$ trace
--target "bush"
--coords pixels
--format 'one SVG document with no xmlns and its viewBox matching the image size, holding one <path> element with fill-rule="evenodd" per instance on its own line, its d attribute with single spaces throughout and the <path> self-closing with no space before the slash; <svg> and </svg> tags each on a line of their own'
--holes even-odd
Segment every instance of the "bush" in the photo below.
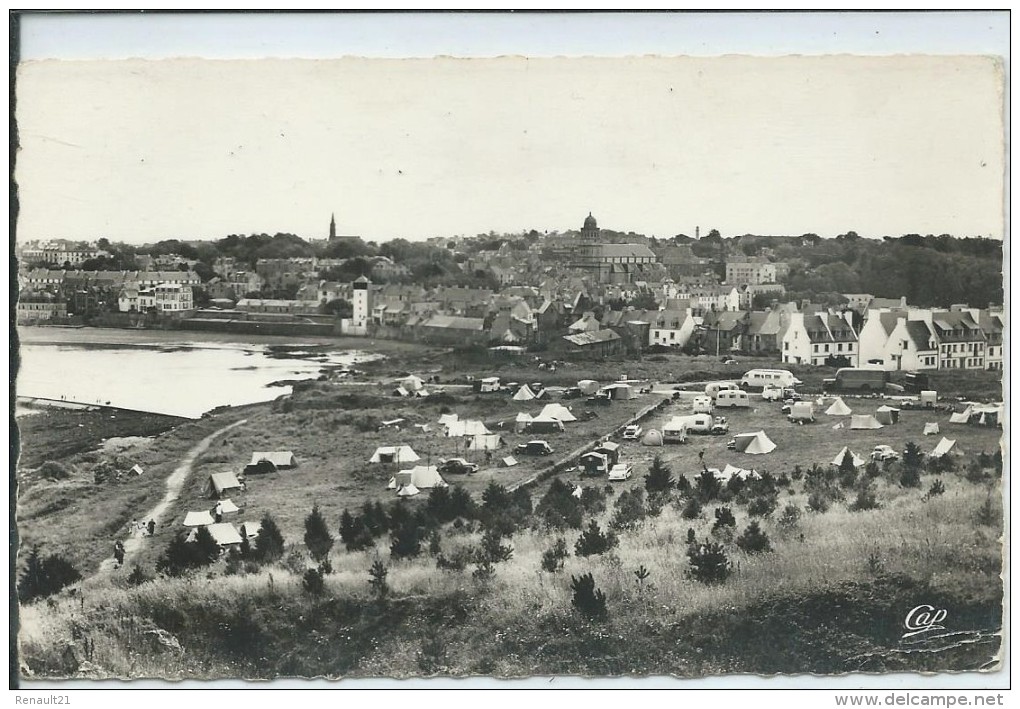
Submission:
<svg viewBox="0 0 1020 709">
<path fill-rule="evenodd" d="M 557 538 L 554 545 L 543 553 L 541 561 L 541 568 L 545 571 L 552 573 L 562 570 L 564 561 L 569 554 L 564 538 Z"/>
<path fill-rule="evenodd" d="M 312 558 L 320 563 L 327 557 L 334 544 L 334 540 L 329 530 L 325 520 L 316 504 L 305 520 L 305 527 L 304 542 Z"/>
<path fill-rule="evenodd" d="M 391 556 L 395 558 L 413 558 L 418 556 L 421 551 L 421 536 L 417 523 L 412 520 L 408 520 L 398 529 L 392 534 L 390 548 Z"/>
<path fill-rule="evenodd" d="M 481 543 L 481 547 L 476 557 L 479 561 L 486 561 L 490 563 L 497 563 L 509 561 L 513 555 L 513 547 L 501 544 L 502 536 L 497 530 L 489 529 L 484 534 Z"/>
<path fill-rule="evenodd" d="M 63 480 L 71 477 L 71 470 L 65 465 L 56 461 L 46 461 L 38 468 L 37 473 L 42 477 L 48 480 Z"/>
<path fill-rule="evenodd" d="M 439 554 L 436 559 L 437 568 L 449 571 L 463 571 L 471 560 L 473 555 L 470 549 L 463 548 L 458 550 L 448 557 L 443 554 Z"/>
<path fill-rule="evenodd" d="M 312 595 L 321 595 L 324 590 L 324 580 L 322 572 L 312 567 L 304 572 L 302 584 L 305 591 Z"/>
<path fill-rule="evenodd" d="M 819 513 L 827 512 L 831 504 L 828 495 L 820 491 L 815 491 L 810 494 L 808 498 L 808 507 L 812 512 Z"/>
<path fill-rule="evenodd" d="M 571 604 L 583 616 L 590 621 L 603 622 L 608 619 L 608 612 L 605 593 L 595 587 L 595 583 L 591 573 L 587 573 L 579 577 L 572 577 L 571 586 L 573 592 Z"/>
<path fill-rule="evenodd" d="M 700 518 L 702 511 L 702 506 L 696 497 L 689 497 L 686 501 L 681 512 L 682 519 L 691 520 Z"/>
<path fill-rule="evenodd" d="M 270 564 L 280 559 L 284 552 L 284 539 L 273 517 L 268 512 L 263 515 L 260 528 L 255 540 L 255 545 L 251 552 L 255 561 L 264 564 Z"/>
<path fill-rule="evenodd" d="M 712 528 L 712 532 L 715 533 L 723 530 L 726 528 L 735 528 L 736 520 L 729 507 L 724 506 L 716 509 L 714 513 L 715 521 Z"/>
<path fill-rule="evenodd" d="M 862 511 L 876 509 L 879 507 L 873 487 L 870 483 L 865 483 L 858 486 L 857 495 L 855 499 L 849 506 L 849 511 Z"/>
<path fill-rule="evenodd" d="M 923 464 L 923 454 L 918 445 L 913 442 L 908 442 L 905 447 L 903 457 L 903 464 L 905 468 L 912 470 L 919 471 Z"/>
<path fill-rule="evenodd" d="M 757 495 L 750 500 L 747 506 L 748 515 L 755 517 L 766 517 L 772 514 L 778 506 L 778 497 L 776 493 Z"/>
<path fill-rule="evenodd" d="M 26 568 L 18 583 L 18 596 L 22 603 L 28 603 L 38 598 L 47 597 L 80 580 L 82 576 L 69 561 L 58 555 L 41 556 L 38 546 L 34 546 L 31 551 L 26 562 Z"/>
<path fill-rule="evenodd" d="M 547 527 L 554 529 L 579 529 L 582 524 L 582 502 L 572 495 L 572 488 L 559 478 L 555 478 L 538 504 L 536 509 L 536 513 Z"/>
<path fill-rule="evenodd" d="M 802 513 L 800 508 L 793 504 L 787 504 L 777 522 L 780 527 L 787 530 L 795 528 L 798 524 Z"/>
<path fill-rule="evenodd" d="M 644 490 L 636 487 L 622 493 L 615 502 L 615 513 L 611 523 L 611 527 L 618 530 L 631 529 L 644 519 L 646 512 L 644 504 Z"/>
<path fill-rule="evenodd" d="M 751 522 L 741 535 L 737 537 L 736 542 L 738 547 L 746 553 L 751 554 L 767 553 L 773 551 L 770 541 L 766 533 L 761 529 L 757 520 Z"/>
<path fill-rule="evenodd" d="M 136 565 L 135 566 L 130 575 L 128 576 L 127 581 L 128 585 L 133 587 L 141 585 L 152 580 L 153 578 L 144 573 L 140 566 Z"/>
<path fill-rule="evenodd" d="M 904 465 L 901 471 L 899 480 L 901 487 L 916 488 L 921 486 L 920 469 L 921 468 Z"/>
<path fill-rule="evenodd" d="M 708 585 L 724 583 L 732 572 L 732 566 L 720 544 L 708 541 L 704 543 L 691 545 L 687 553 L 691 569 L 691 575 L 698 581 Z"/>
<path fill-rule="evenodd" d="M 378 558 L 372 563 L 372 568 L 368 570 L 368 585 L 372 590 L 372 595 L 379 601 L 383 601 L 390 592 L 390 586 L 386 581 L 386 577 L 389 571 Z"/>
<path fill-rule="evenodd" d="M 582 533 L 575 545 L 575 554 L 578 556 L 588 557 L 594 555 L 600 555 L 617 546 L 619 540 L 614 533 L 610 531 L 603 533 L 595 520 L 591 520 L 590 524 L 587 530 Z"/>
<path fill-rule="evenodd" d="M 718 498 L 722 491 L 722 485 L 711 471 L 705 469 L 695 479 L 694 491 L 699 500 L 703 503 L 708 503 Z"/>
<path fill-rule="evenodd" d="M 580 504 L 584 512 L 591 514 L 598 514 L 604 511 L 606 507 L 607 492 L 594 486 L 584 487 L 580 498 Z"/>
<path fill-rule="evenodd" d="M 656 455 L 651 464 L 648 474 L 644 476 L 644 486 L 649 495 L 661 494 L 670 490 L 674 486 L 674 481 L 669 466 L 664 463 L 659 455 Z"/>
<path fill-rule="evenodd" d="M 991 495 L 981 505 L 977 510 L 976 519 L 979 524 L 986 526 L 996 527 L 1001 526 L 1001 523 L 998 512 L 994 506 Z"/>
</svg>

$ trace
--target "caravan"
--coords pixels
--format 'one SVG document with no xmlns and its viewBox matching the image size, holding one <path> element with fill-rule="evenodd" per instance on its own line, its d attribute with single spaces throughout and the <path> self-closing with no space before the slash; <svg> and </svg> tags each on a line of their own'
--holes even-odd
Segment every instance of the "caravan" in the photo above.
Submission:
<svg viewBox="0 0 1020 709">
<path fill-rule="evenodd" d="M 663 443 L 685 443 L 687 434 L 687 424 L 685 417 L 675 416 L 667 423 L 662 427 L 662 439 Z"/>
<path fill-rule="evenodd" d="M 747 392 L 739 389 L 731 389 L 729 390 L 723 390 L 718 393 L 715 400 L 715 406 L 720 408 L 731 407 L 735 407 L 746 408 L 751 406 Z"/>
</svg>

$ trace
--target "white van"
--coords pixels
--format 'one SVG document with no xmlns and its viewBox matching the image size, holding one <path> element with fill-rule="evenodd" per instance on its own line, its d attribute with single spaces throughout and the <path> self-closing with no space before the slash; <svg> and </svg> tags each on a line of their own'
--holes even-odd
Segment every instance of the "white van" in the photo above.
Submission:
<svg viewBox="0 0 1020 709">
<path fill-rule="evenodd" d="M 715 405 L 720 408 L 731 407 L 739 407 L 743 408 L 750 407 L 750 401 L 747 392 L 737 389 L 735 390 L 723 390 L 718 393 L 715 400 Z"/>
<path fill-rule="evenodd" d="M 694 396 L 692 407 L 693 413 L 702 413 L 711 414 L 714 406 L 712 397 L 705 395 Z"/>
<path fill-rule="evenodd" d="M 683 417 L 676 416 L 663 426 L 662 433 L 664 443 L 685 443 L 687 434 L 687 423 Z"/>
<path fill-rule="evenodd" d="M 712 382 L 706 385 L 705 390 L 705 395 L 715 398 L 720 391 L 729 390 L 734 390 L 739 389 L 738 385 L 732 382 L 719 382 Z"/>
<path fill-rule="evenodd" d="M 791 387 L 803 383 L 792 374 L 792 373 L 786 370 L 768 369 L 753 369 L 745 373 L 742 378 L 740 384 L 741 388 L 748 389 L 763 389 L 769 384 L 780 387 Z"/>
</svg>

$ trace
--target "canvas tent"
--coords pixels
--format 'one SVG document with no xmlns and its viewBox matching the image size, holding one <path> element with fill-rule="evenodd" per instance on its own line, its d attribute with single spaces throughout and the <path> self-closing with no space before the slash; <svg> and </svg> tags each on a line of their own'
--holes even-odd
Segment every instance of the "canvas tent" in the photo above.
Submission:
<svg viewBox="0 0 1020 709">
<path fill-rule="evenodd" d="M 561 432 L 565 429 L 563 423 L 560 419 L 539 414 L 540 415 L 531 419 L 525 426 L 525 431 L 534 433 L 544 433 Z"/>
<path fill-rule="evenodd" d="M 430 489 L 436 487 L 448 487 L 448 483 L 440 475 L 436 466 L 423 466 L 419 465 L 409 469 L 400 471 L 389 481 L 388 489 L 398 489 L 409 484 L 420 489 Z"/>
<path fill-rule="evenodd" d="M 599 385 L 597 381 L 586 379 L 578 381 L 577 386 L 581 393 L 587 396 L 590 396 L 596 393 L 599 389 Z"/>
<path fill-rule="evenodd" d="M 239 530 L 242 535 L 250 539 L 254 539 L 258 534 L 261 528 L 261 521 L 247 521 L 249 522 L 244 522 L 239 526 Z"/>
<path fill-rule="evenodd" d="M 231 499 L 226 498 L 217 502 L 212 511 L 214 515 L 218 512 L 221 516 L 224 515 L 231 514 L 239 512 L 239 509 L 235 503 L 233 503 Z"/>
<path fill-rule="evenodd" d="M 843 402 L 842 398 L 837 397 L 825 412 L 826 415 L 835 416 L 847 416 L 852 414 L 852 410 Z"/>
<path fill-rule="evenodd" d="M 606 386 L 601 390 L 605 392 L 613 399 L 622 400 L 627 400 L 634 397 L 634 390 L 629 384 L 621 383 L 617 383 Z"/>
<path fill-rule="evenodd" d="M 763 430 L 755 433 L 738 434 L 734 437 L 735 447 L 737 451 L 753 455 L 770 453 L 776 449 L 776 444 L 770 440 Z"/>
<path fill-rule="evenodd" d="M 241 484 L 232 471 L 210 474 L 207 490 L 215 497 L 222 497 L 225 493 L 241 490 Z"/>
<path fill-rule="evenodd" d="M 290 451 L 270 451 L 268 452 L 254 452 L 251 458 L 250 465 L 255 465 L 261 461 L 266 460 L 270 462 L 278 469 L 292 468 L 297 466 L 295 455 Z"/>
<path fill-rule="evenodd" d="M 662 434 L 659 430 L 651 429 L 645 433 L 641 440 L 641 444 L 645 446 L 663 446 L 663 439 Z"/>
<path fill-rule="evenodd" d="M 523 413 L 518 413 L 515 419 L 515 431 L 519 433 L 524 432 L 527 428 L 528 424 L 532 421 L 533 417 L 529 414 L 521 412 Z"/>
<path fill-rule="evenodd" d="M 410 396 L 410 392 L 402 386 L 397 386 L 392 392 L 392 396 L 406 397 Z"/>
<path fill-rule="evenodd" d="M 276 467 L 270 460 L 259 460 L 257 463 L 246 465 L 243 471 L 244 475 L 263 474 L 278 472 Z"/>
<path fill-rule="evenodd" d="M 876 410 L 875 416 L 878 421 L 884 425 L 892 425 L 898 423 L 900 411 L 899 409 L 885 405 L 883 405 Z"/>
<path fill-rule="evenodd" d="M 218 546 L 223 547 L 237 545 L 241 544 L 242 540 L 241 536 L 232 524 L 228 523 L 214 523 L 207 527 L 211 535 Z"/>
<path fill-rule="evenodd" d="M 715 477 L 721 481 L 727 482 L 735 476 L 743 480 L 751 478 L 757 479 L 761 477 L 757 471 L 740 468 L 731 464 L 727 464 L 722 471 L 714 470 Z"/>
<path fill-rule="evenodd" d="M 939 434 L 940 430 L 937 422 L 928 422 L 924 424 L 923 435 L 934 435 Z"/>
<path fill-rule="evenodd" d="M 527 384 L 525 384 L 519 388 L 512 398 L 516 401 L 529 401 L 537 397 L 535 394 Z"/>
<path fill-rule="evenodd" d="M 438 423 L 442 426 L 447 426 L 458 421 L 458 415 L 454 413 L 448 414 L 442 414 L 439 419 Z"/>
<path fill-rule="evenodd" d="M 850 425 L 851 430 L 861 430 L 878 429 L 883 427 L 882 423 L 877 420 L 874 415 L 852 415 Z"/>
<path fill-rule="evenodd" d="M 563 422 L 573 422 L 577 420 L 568 408 L 559 403 L 553 403 L 545 406 L 540 413 L 538 417 L 548 417 L 555 418 Z"/>
<path fill-rule="evenodd" d="M 140 465 L 136 464 L 130 469 L 130 472 L 136 475 L 141 475 L 144 473 L 144 469 Z"/>
<path fill-rule="evenodd" d="M 519 463 L 514 456 L 507 456 L 502 459 L 502 463 L 504 467 L 511 467 L 515 466 Z"/>
<path fill-rule="evenodd" d="M 473 436 L 468 447 L 471 450 L 480 450 L 484 451 L 498 449 L 502 444 L 502 438 L 497 434 L 483 434 Z"/>
<path fill-rule="evenodd" d="M 847 455 L 849 454 L 853 462 L 853 466 L 856 468 L 862 467 L 866 464 L 866 460 L 852 451 L 845 445 L 831 462 L 832 466 L 841 467 Z"/>
<path fill-rule="evenodd" d="M 410 446 L 404 445 L 398 446 L 386 446 L 378 447 L 369 460 L 369 463 L 405 463 L 416 462 L 420 460 L 420 456 L 417 455 Z"/>
<path fill-rule="evenodd" d="M 211 525 L 215 523 L 215 520 L 209 511 L 205 510 L 200 511 L 189 511 L 186 515 L 183 524 L 186 527 L 194 527 Z"/>
<path fill-rule="evenodd" d="M 409 393 L 423 388 L 424 384 L 424 380 L 414 375 L 411 375 L 400 382 L 401 387 Z"/>
<path fill-rule="evenodd" d="M 406 484 L 408 485 L 403 485 L 398 488 L 397 493 L 397 497 L 408 497 L 418 495 L 420 492 L 419 488 L 412 484 Z"/>
<path fill-rule="evenodd" d="M 583 497 L 583 490 L 581 486 L 577 484 L 571 493 L 572 497 L 579 499 Z"/>
<path fill-rule="evenodd" d="M 485 426 L 483 422 L 475 420 L 458 420 L 447 425 L 447 437 L 457 437 L 481 435 L 491 433 Z"/>
<path fill-rule="evenodd" d="M 959 451 L 956 447 L 956 441 L 943 437 L 929 455 L 932 458 L 939 458 L 951 452 L 954 453 L 959 453 Z"/>
<path fill-rule="evenodd" d="M 967 411 L 955 413 L 951 414 L 949 421 L 955 424 L 964 424 L 968 423 L 969 419 L 969 408 Z"/>
</svg>

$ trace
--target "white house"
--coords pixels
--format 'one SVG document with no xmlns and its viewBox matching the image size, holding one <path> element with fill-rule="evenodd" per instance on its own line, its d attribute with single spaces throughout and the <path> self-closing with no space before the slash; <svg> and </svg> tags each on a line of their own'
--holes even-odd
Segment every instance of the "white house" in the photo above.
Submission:
<svg viewBox="0 0 1020 709">
<path fill-rule="evenodd" d="M 659 345 L 675 347 L 684 347 L 688 342 L 696 327 L 695 320 L 689 311 L 669 310 L 663 310 L 658 312 L 650 311 L 644 314 L 650 323 L 648 345 Z"/>
<path fill-rule="evenodd" d="M 790 319 L 780 337 L 783 363 L 823 365 L 829 357 L 843 357 L 849 360 L 850 366 L 858 366 L 859 360 L 858 336 L 849 322 L 849 314 L 846 318 L 830 313 L 790 313 Z"/>
</svg>

